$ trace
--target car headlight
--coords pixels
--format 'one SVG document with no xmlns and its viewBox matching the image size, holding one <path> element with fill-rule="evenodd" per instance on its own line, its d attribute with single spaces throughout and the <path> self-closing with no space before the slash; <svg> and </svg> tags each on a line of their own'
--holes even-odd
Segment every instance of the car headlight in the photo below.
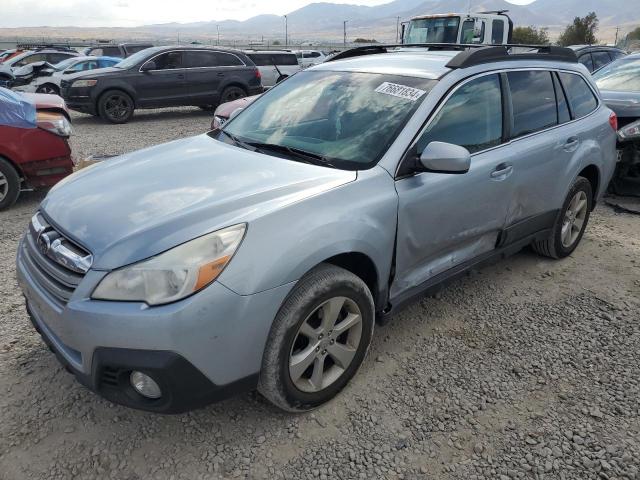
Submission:
<svg viewBox="0 0 640 480">
<path fill-rule="evenodd" d="M 45 130 L 62 137 L 69 137 L 72 132 L 71 124 L 68 119 L 64 114 L 56 112 L 37 111 L 36 122 L 38 127 Z"/>
<path fill-rule="evenodd" d="M 74 81 L 70 88 L 94 87 L 97 83 L 97 80 L 93 79 L 89 80 L 80 80 Z"/>
<path fill-rule="evenodd" d="M 149 305 L 160 305 L 180 300 L 208 286 L 220 275 L 235 253 L 243 238 L 246 230 L 246 224 L 239 224 L 203 236 L 176 247 L 150 259 L 114 271 L 104 277 L 92 294 L 92 299 L 124 301 L 138 301 L 145 302 Z"/>
</svg>

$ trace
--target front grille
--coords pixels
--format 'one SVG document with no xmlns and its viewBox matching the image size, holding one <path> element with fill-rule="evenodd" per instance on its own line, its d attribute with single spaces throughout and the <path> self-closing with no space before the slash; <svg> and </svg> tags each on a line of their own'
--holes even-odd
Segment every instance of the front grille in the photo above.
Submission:
<svg viewBox="0 0 640 480">
<path fill-rule="evenodd" d="M 31 277 L 48 293 L 61 304 L 66 304 L 79 284 L 91 263 L 92 258 L 90 254 L 63 236 L 47 223 L 39 212 L 32 219 L 29 229 L 25 236 L 22 247 L 22 255 L 24 264 Z"/>
</svg>

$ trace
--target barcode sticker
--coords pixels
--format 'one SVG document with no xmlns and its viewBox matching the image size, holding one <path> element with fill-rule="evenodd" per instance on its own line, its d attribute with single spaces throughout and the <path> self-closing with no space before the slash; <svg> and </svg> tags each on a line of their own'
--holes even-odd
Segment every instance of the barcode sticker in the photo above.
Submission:
<svg viewBox="0 0 640 480">
<path fill-rule="evenodd" d="M 416 101 L 424 95 L 426 91 L 398 84 L 387 82 L 385 82 L 376 88 L 375 92 L 393 96 L 401 98 L 412 101 Z"/>
</svg>

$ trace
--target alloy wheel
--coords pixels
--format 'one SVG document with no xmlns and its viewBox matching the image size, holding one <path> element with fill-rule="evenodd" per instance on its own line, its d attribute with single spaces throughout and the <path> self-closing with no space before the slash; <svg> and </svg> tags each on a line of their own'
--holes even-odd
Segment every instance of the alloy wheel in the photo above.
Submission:
<svg viewBox="0 0 640 480">
<path fill-rule="evenodd" d="M 245 93 L 242 89 L 235 87 L 231 87 L 233 88 L 230 88 L 226 91 L 222 100 L 222 103 L 225 103 L 240 99 L 246 97 Z"/>
<path fill-rule="evenodd" d="M 339 379 L 353 361 L 362 337 L 362 317 L 360 309 L 354 301 L 345 297 L 334 297 L 318 306 L 305 320 L 301 325 L 296 335 L 289 357 L 289 372 L 292 383 L 301 391 L 311 393 L 323 390 Z"/>
<path fill-rule="evenodd" d="M 8 181 L 5 175 L 1 172 L 0 173 L 0 203 L 4 200 L 8 193 L 9 187 Z"/>
<path fill-rule="evenodd" d="M 578 191 L 574 196 L 568 206 L 564 216 L 561 232 L 561 239 L 562 245 L 566 248 L 570 248 L 577 240 L 582 230 L 587 215 L 588 207 L 588 201 L 586 193 L 583 191 Z"/>
<path fill-rule="evenodd" d="M 105 111 L 110 118 L 117 120 L 119 120 L 126 117 L 129 111 L 130 107 L 128 100 L 124 96 L 118 95 L 111 95 L 107 100 L 105 104 Z"/>
</svg>

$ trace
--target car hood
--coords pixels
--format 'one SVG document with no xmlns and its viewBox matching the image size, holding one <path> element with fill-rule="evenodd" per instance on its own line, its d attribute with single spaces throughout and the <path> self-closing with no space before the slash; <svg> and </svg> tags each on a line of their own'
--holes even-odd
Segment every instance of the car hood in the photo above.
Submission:
<svg viewBox="0 0 640 480">
<path fill-rule="evenodd" d="M 252 220 L 293 203 L 355 180 L 356 172 L 306 164 L 244 150 L 215 140 L 206 134 L 123 155 L 81 170 L 61 182 L 52 189 L 41 205 L 41 210 L 50 222 L 68 236 L 90 251 L 94 257 L 93 269 L 109 270 L 150 257 L 194 238 L 230 225 L 247 222 L 250 230 Z"/>
<path fill-rule="evenodd" d="M 102 68 L 85 71 L 75 73 L 64 76 L 65 80 L 74 80 L 80 78 L 97 78 L 107 76 L 111 74 L 116 72 L 121 73 L 125 71 L 125 70 L 113 67 L 105 67 L 107 68 Z"/>
<path fill-rule="evenodd" d="M 615 112 L 617 116 L 622 118 L 629 117 L 640 118 L 640 92 L 625 92 L 601 90 L 601 95 L 607 106 Z"/>
</svg>

